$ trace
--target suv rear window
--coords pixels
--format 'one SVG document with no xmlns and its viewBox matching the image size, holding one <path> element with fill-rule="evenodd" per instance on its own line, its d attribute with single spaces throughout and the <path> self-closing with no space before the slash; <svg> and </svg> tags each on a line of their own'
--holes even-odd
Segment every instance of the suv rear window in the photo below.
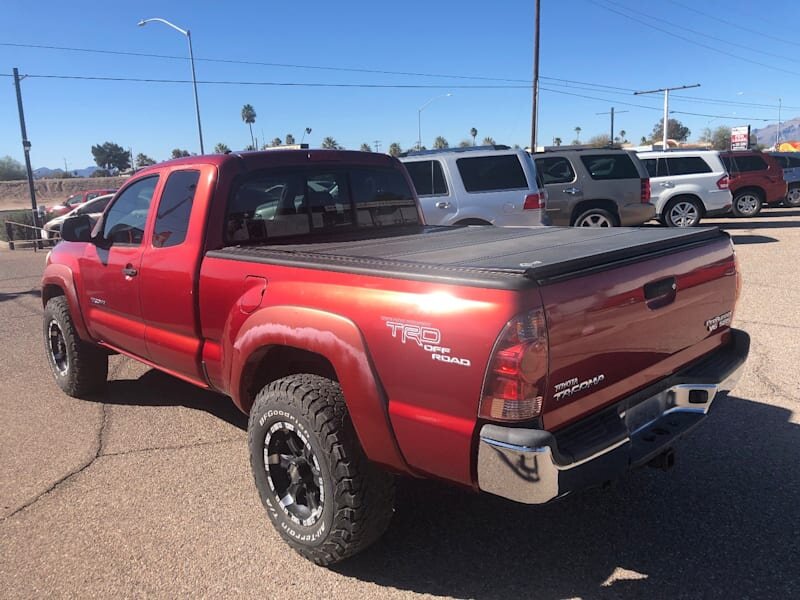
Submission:
<svg viewBox="0 0 800 600">
<path fill-rule="evenodd" d="M 625 179 L 639 179 L 640 175 L 631 158 L 627 153 L 622 152 L 591 155 L 593 154 L 585 155 L 581 154 L 580 158 L 592 178 L 596 180 Z"/>
<path fill-rule="evenodd" d="M 564 157 L 545 157 L 535 159 L 535 163 L 538 175 L 539 173 L 544 184 L 555 184 L 568 183 L 574 181 L 575 177 L 575 173 L 569 160 Z"/>
<path fill-rule="evenodd" d="M 528 183 L 520 162 L 516 154 L 463 158 L 457 159 L 456 164 L 467 192 L 482 192 L 499 190 L 522 189 L 528 189 Z"/>
<path fill-rule="evenodd" d="M 286 237 L 321 234 L 352 229 L 420 223 L 414 197 L 401 171 L 394 169 L 363 167 L 322 169 L 309 167 L 300 169 L 271 170 L 254 173 L 240 184 L 229 201 L 226 216 L 225 240 L 230 243 L 256 243 Z"/>
<path fill-rule="evenodd" d="M 448 195 L 448 190 L 443 173 L 441 163 L 435 160 L 429 161 L 407 162 L 404 165 L 409 173 L 415 187 L 418 196 L 443 195 Z"/>
<path fill-rule="evenodd" d="M 666 160 L 669 174 L 673 176 L 680 175 L 687 175 L 713 172 L 711 168 L 702 157 L 696 156 L 688 156 L 686 157 L 667 157 Z"/>
</svg>

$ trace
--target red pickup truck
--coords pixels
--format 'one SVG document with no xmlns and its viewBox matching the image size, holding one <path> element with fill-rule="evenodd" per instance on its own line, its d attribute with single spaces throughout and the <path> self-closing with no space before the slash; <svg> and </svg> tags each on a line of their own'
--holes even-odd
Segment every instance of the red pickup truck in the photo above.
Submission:
<svg viewBox="0 0 800 600">
<path fill-rule="evenodd" d="M 86 215 L 66 220 L 62 239 L 49 255 L 42 282 L 45 348 L 56 381 L 64 392 L 77 398 L 97 392 L 106 382 L 109 353 L 121 353 L 196 385 L 228 395 L 249 418 L 248 440 L 254 479 L 270 520 L 289 545 L 318 564 L 332 564 L 362 550 L 385 531 L 393 511 L 394 474 L 434 478 L 530 504 L 541 504 L 586 487 L 604 484 L 643 464 L 671 467 L 674 442 L 706 417 L 713 400 L 730 389 L 748 353 L 749 336 L 730 327 L 740 281 L 730 238 L 716 229 L 425 227 L 409 177 L 398 160 L 384 155 L 341 151 L 289 150 L 183 158 L 143 169 L 121 188 L 96 224 Z"/>
</svg>

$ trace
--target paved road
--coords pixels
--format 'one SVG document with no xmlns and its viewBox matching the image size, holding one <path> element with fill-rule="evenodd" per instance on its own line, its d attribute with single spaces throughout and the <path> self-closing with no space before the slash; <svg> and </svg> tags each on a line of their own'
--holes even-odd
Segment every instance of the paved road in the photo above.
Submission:
<svg viewBox="0 0 800 600">
<path fill-rule="evenodd" d="M 294 597 L 391 598 L 417 595 L 474 598 L 757 598 L 800 597 L 800 432 L 798 359 L 800 348 L 800 210 L 776 209 L 753 221 L 715 221 L 734 235 L 746 282 L 734 322 L 753 336 L 752 355 L 734 396 L 716 404 L 711 419 L 679 448 L 673 471 L 638 470 L 609 491 L 592 491 L 543 507 L 525 507 L 493 497 L 469 495 L 439 483 L 401 481 L 397 514 L 386 537 L 367 553 L 335 569 L 316 568 L 288 550 L 269 525 L 250 479 L 243 420 L 225 398 L 193 388 L 124 358 L 112 357 L 109 390 L 95 402 L 74 400 L 59 392 L 48 371 L 41 344 L 41 310 L 36 287 L 45 255 L 28 251 L 0 252 L 0 460 L 0 594 L 6 598 L 102 596 L 195 597 Z"/>
</svg>

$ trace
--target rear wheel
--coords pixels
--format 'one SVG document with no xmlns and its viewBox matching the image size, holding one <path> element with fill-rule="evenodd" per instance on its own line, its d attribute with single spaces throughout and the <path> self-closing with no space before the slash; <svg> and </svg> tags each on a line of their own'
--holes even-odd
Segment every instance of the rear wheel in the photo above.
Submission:
<svg viewBox="0 0 800 600">
<path fill-rule="evenodd" d="M 800 207 L 800 186 L 795 185 L 789 189 L 786 198 L 786 202 L 789 206 L 796 207 Z"/>
<path fill-rule="evenodd" d="M 574 223 L 574 227 L 613 227 L 618 226 L 619 222 L 616 216 L 610 212 L 601 208 L 591 208 L 579 214 Z"/>
<path fill-rule="evenodd" d="M 700 203 L 695 199 L 688 197 L 678 197 L 669 202 L 664 212 L 664 223 L 670 227 L 692 227 L 698 225 L 701 219 L 702 211 Z"/>
<path fill-rule="evenodd" d="M 736 217 L 745 218 L 755 217 L 761 212 L 763 205 L 763 199 L 759 191 L 752 190 L 744 190 L 736 193 L 733 199 L 732 208 L 732 212 Z"/>
</svg>

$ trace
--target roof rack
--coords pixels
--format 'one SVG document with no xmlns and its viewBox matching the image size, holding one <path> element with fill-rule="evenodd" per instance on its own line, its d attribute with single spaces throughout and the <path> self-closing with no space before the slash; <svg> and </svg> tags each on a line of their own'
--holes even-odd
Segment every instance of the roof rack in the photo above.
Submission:
<svg viewBox="0 0 800 600">
<path fill-rule="evenodd" d="M 608 144 L 603 146 L 585 145 L 571 145 L 549 146 L 543 147 L 543 150 L 537 150 L 537 153 L 548 152 L 555 152 L 567 150 L 575 150 L 579 151 L 588 150 L 626 150 L 619 144 Z"/>
<path fill-rule="evenodd" d="M 418 156 L 448 152 L 467 152 L 493 150 L 507 150 L 511 149 L 509 145 L 496 144 L 492 145 L 472 146 L 465 147 L 447 148 L 425 150 L 413 150 L 404 152 L 399 155 L 401 157 Z"/>
</svg>

